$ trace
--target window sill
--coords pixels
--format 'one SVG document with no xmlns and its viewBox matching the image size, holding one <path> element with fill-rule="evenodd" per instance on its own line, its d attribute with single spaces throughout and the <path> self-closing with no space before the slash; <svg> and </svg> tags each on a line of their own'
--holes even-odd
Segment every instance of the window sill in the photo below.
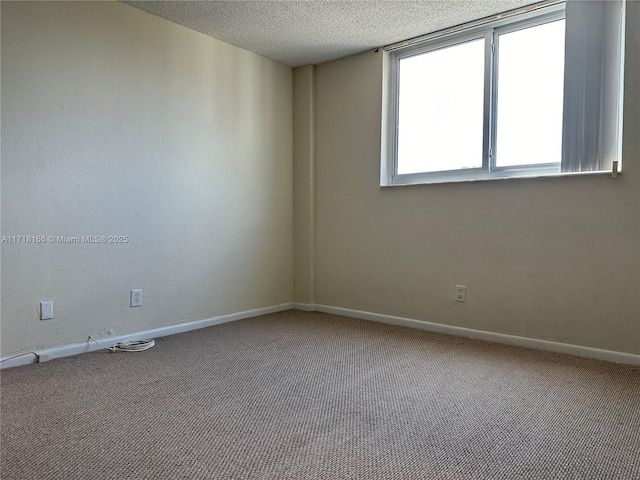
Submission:
<svg viewBox="0 0 640 480">
<path fill-rule="evenodd" d="M 551 172 L 538 170 L 526 172 L 518 171 L 505 171 L 459 174 L 461 173 L 427 176 L 420 174 L 410 174 L 397 176 L 388 183 L 382 182 L 380 187 L 390 187 L 429 184 L 451 184 L 473 182 L 496 181 L 501 181 L 515 179 L 551 178 L 566 177 L 591 176 L 600 176 L 611 175 L 611 170 L 606 170 L 583 172 L 559 172 L 555 171 Z M 620 171 L 617 175 L 621 175 Z"/>
</svg>

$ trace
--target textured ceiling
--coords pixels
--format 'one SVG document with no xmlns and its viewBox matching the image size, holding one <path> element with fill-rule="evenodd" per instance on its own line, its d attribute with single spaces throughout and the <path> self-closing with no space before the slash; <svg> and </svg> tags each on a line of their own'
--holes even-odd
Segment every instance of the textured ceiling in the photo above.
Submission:
<svg viewBox="0 0 640 480">
<path fill-rule="evenodd" d="M 129 5 L 292 67 L 308 64 L 317 64 L 463 23 L 535 2 L 528 0 L 439 0 L 409 1 L 375 1 L 371 0 L 343 1 L 300 1 L 124 1 Z"/>
</svg>

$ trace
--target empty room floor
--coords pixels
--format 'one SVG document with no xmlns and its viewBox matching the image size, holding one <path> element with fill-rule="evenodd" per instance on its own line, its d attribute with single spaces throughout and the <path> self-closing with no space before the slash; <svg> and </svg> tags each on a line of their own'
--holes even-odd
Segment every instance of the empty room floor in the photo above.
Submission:
<svg viewBox="0 0 640 480">
<path fill-rule="evenodd" d="M 208 479 L 476 479 L 519 478 L 640 479 L 640 368 L 466 339 L 325 314 L 288 311 L 158 339 L 156 347 L 142 353 L 100 352 L 1 371 L 1 479 L 155 479 L 159 478 Z"/>
</svg>

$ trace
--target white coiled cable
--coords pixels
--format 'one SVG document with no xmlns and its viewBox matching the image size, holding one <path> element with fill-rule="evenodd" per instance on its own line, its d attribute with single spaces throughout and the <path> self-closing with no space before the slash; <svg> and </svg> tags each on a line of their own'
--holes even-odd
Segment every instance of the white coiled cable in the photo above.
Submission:
<svg viewBox="0 0 640 480">
<path fill-rule="evenodd" d="M 155 342 L 153 339 L 147 340 L 140 340 L 128 341 L 120 342 L 115 345 L 111 347 L 107 347 L 97 340 L 90 336 L 89 338 L 104 348 L 109 350 L 113 352 L 119 351 L 124 352 L 138 352 L 143 351 L 155 346 Z"/>
</svg>

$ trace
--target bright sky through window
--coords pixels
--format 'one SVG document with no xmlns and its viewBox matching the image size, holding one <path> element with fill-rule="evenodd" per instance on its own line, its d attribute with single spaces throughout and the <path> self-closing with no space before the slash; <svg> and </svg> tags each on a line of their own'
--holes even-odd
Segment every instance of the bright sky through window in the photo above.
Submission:
<svg viewBox="0 0 640 480">
<path fill-rule="evenodd" d="M 398 174 L 404 174 L 481 167 L 483 142 L 484 42 L 483 38 L 401 59 L 399 69 L 398 145 Z"/>
<path fill-rule="evenodd" d="M 561 162 L 563 109 L 565 20 L 559 20 L 499 36 L 496 160 L 497 167 Z"/>
<path fill-rule="evenodd" d="M 483 154 L 484 76 L 485 62 L 484 37 L 399 59 L 398 133 L 397 174 L 403 174 L 481 168 Z M 495 168 L 556 163 L 561 162 L 563 109 L 565 20 L 559 20 L 497 35 L 496 78 L 497 86 L 495 129 Z"/>
</svg>

